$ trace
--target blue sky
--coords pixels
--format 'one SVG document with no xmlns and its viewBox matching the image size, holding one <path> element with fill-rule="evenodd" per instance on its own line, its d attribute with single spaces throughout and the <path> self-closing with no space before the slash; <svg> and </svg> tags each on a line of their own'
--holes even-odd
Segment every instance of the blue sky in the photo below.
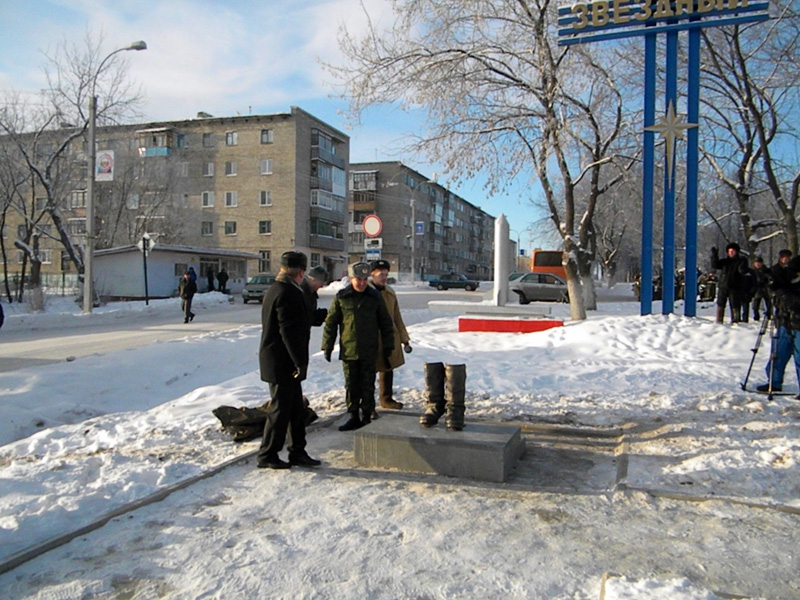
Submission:
<svg viewBox="0 0 800 600">
<path fill-rule="evenodd" d="M 104 50 L 108 52 L 140 39 L 147 41 L 147 51 L 125 54 L 131 78 L 140 85 L 146 98 L 144 121 L 193 118 L 200 110 L 217 116 L 287 112 L 292 105 L 300 107 L 351 136 L 351 161 L 400 160 L 428 177 L 443 170 L 421 158 L 395 154 L 393 147 L 404 134 L 420 130 L 421 119 L 391 108 L 371 111 L 359 126 L 351 129 L 341 114 L 346 105 L 335 98 L 332 77 L 321 69 L 318 58 L 335 63 L 338 56 L 337 36 L 342 23 L 352 31 L 363 22 L 362 3 L 379 22 L 389 22 L 389 0 L 113 0 L 107 3 L 90 0 L 0 0 L 0 91 L 12 90 L 35 93 L 44 86 L 43 54 L 65 40 L 80 45 L 88 28 L 94 35 L 102 34 Z M 527 231 L 541 216 L 527 198 L 506 196 L 487 198 L 480 178 L 451 189 L 495 217 L 504 212 L 512 230 L 511 239 L 520 239 L 523 248 L 540 245 L 536 234 Z"/>
</svg>

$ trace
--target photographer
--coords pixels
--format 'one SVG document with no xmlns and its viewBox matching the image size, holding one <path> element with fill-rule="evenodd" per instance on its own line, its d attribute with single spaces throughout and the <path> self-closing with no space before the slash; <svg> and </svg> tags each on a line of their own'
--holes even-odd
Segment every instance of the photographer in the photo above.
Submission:
<svg viewBox="0 0 800 600">
<path fill-rule="evenodd" d="M 776 319 L 780 328 L 784 329 L 786 338 L 790 342 L 799 384 L 800 382 L 800 257 L 795 257 L 790 260 L 787 267 L 788 272 L 792 278 L 786 278 L 784 285 L 775 291 L 775 302 L 777 309 Z M 773 385 L 774 392 L 780 390 Z"/>
<path fill-rule="evenodd" d="M 789 265 L 792 253 L 789 249 L 782 249 L 779 253 L 779 260 L 770 270 L 770 283 L 769 287 L 772 294 L 773 317 L 777 328 L 772 341 L 771 355 L 765 370 L 768 379 L 768 383 L 757 386 L 757 392 L 781 392 L 786 366 L 792 354 L 792 338 L 788 329 L 782 324 L 784 320 L 780 318 L 781 309 L 777 302 L 778 296 L 791 289 L 792 281 L 795 277 L 795 273 L 790 270 Z"/>
</svg>

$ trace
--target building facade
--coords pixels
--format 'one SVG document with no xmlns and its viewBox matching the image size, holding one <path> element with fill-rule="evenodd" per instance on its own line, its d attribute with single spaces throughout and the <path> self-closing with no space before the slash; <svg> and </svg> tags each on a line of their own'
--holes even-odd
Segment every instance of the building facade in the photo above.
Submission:
<svg viewBox="0 0 800 600">
<path fill-rule="evenodd" d="M 114 180 L 96 182 L 94 206 L 97 250 L 134 244 L 146 233 L 156 243 L 238 251 L 258 255 L 245 268 L 250 274 L 277 271 L 281 254 L 289 249 L 306 252 L 311 266 L 323 265 L 334 278 L 346 273 L 347 174 L 349 158 L 349 136 L 295 106 L 289 113 L 216 118 L 200 112 L 197 119 L 96 128 L 97 156 L 113 156 Z M 80 249 L 86 240 L 86 143 L 78 137 L 64 157 L 64 164 L 73 166 L 60 184 L 59 210 L 74 245 Z M 56 236 L 35 236 L 41 249 L 43 278 L 70 274 L 77 279 L 74 266 L 60 259 L 63 248 Z M 217 271 L 224 266 L 233 278 L 242 261 L 227 263 L 217 255 L 210 255 L 200 266 Z M 6 248 L 13 248 L 17 228 L 12 219 L 4 229 Z M 36 227 L 52 234 L 52 225 L 45 210 Z"/>
<path fill-rule="evenodd" d="M 424 280 L 449 272 L 458 272 L 480 279 L 491 280 L 493 269 L 494 227 L 495 218 L 427 177 L 399 162 L 376 162 L 350 164 L 349 234 L 349 261 L 366 260 L 379 255 L 391 264 L 390 275 L 404 281 L 410 281 L 413 261 L 414 281 Z M 379 236 L 371 238 L 363 232 L 363 219 L 372 214 L 377 215 L 383 224 Z"/>
</svg>

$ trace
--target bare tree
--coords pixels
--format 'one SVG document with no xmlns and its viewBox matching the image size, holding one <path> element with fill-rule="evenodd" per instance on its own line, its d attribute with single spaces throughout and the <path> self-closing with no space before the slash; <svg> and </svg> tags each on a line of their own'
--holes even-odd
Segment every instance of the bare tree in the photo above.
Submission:
<svg viewBox="0 0 800 600">
<path fill-rule="evenodd" d="M 592 224 L 598 199 L 619 180 L 617 175 L 600 176 L 613 165 L 613 147 L 623 127 L 623 97 L 597 56 L 579 49 L 560 49 L 555 42 L 556 4 L 550 0 L 401 0 L 393 4 L 396 20 L 390 30 L 380 30 L 372 23 L 364 35 L 356 38 L 344 29 L 339 42 L 348 64 L 328 67 L 342 82 L 354 119 L 374 104 L 399 102 L 406 110 L 421 107 L 427 112 L 429 130 L 415 138 L 406 150 L 424 153 L 432 160 L 444 164 L 450 181 L 464 180 L 482 172 L 489 175 L 488 193 L 503 191 L 514 179 L 540 184 L 554 226 L 563 240 L 573 319 L 584 319 L 586 307 L 595 305 L 590 269 L 595 249 Z"/>
<path fill-rule="evenodd" d="M 11 205 L 24 220 L 28 239 L 17 239 L 14 244 L 25 253 L 32 265 L 32 285 L 38 284 L 37 274 L 42 260 L 36 244 L 42 234 L 57 239 L 79 272 L 83 272 L 83 256 L 75 243 L 67 225 L 65 212 L 70 210 L 70 195 L 86 163 L 84 138 L 88 125 L 88 109 L 90 97 L 98 95 L 97 119 L 99 123 L 114 123 L 133 114 L 141 99 L 127 81 L 126 62 L 118 55 L 109 57 L 102 49 L 102 36 L 96 40 L 87 31 L 81 48 L 64 42 L 51 54 L 46 54 L 45 72 L 49 86 L 35 101 L 25 103 L 17 93 L 7 94 L 0 106 L 0 127 L 4 143 L 13 145 L 16 154 L 21 158 L 22 170 L 26 172 L 28 192 L 18 206 Z M 82 187 L 86 186 L 84 173 Z"/>
<path fill-rule="evenodd" d="M 796 116 L 800 107 L 800 20 L 795 3 L 779 0 L 773 4 L 778 17 L 770 22 L 704 30 L 703 81 L 704 118 L 709 126 L 702 153 L 719 179 L 730 191 L 749 252 L 756 253 L 760 243 L 779 234 L 785 237 L 787 246 L 796 253 L 799 249 L 797 214 L 800 186 L 800 163 L 795 150 L 799 131 Z"/>
</svg>

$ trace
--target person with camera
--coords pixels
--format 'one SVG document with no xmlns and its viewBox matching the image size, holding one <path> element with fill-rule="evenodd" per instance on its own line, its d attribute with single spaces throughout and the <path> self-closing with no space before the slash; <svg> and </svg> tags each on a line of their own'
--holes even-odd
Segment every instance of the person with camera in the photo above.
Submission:
<svg viewBox="0 0 800 600">
<path fill-rule="evenodd" d="M 792 355 L 794 359 L 798 383 L 800 383 L 800 256 L 792 258 L 788 263 L 787 269 L 791 279 L 786 278 L 783 285 L 775 291 L 774 299 L 777 310 L 776 319 L 779 326 L 785 330 L 785 334 L 791 345 Z M 773 385 L 773 391 L 778 391 Z M 796 398 L 800 400 L 800 393 Z"/>
<path fill-rule="evenodd" d="M 770 278 L 769 289 L 771 296 L 774 322 L 776 326 L 772 341 L 771 354 L 765 369 L 768 382 L 755 388 L 760 392 L 781 392 L 784 378 L 785 369 L 792 355 L 792 340 L 788 330 L 781 323 L 779 317 L 779 310 L 774 297 L 781 291 L 790 287 L 795 276 L 789 268 L 789 263 L 792 257 L 792 252 L 788 249 L 782 249 L 779 253 L 778 262 L 770 268 Z"/>
</svg>

